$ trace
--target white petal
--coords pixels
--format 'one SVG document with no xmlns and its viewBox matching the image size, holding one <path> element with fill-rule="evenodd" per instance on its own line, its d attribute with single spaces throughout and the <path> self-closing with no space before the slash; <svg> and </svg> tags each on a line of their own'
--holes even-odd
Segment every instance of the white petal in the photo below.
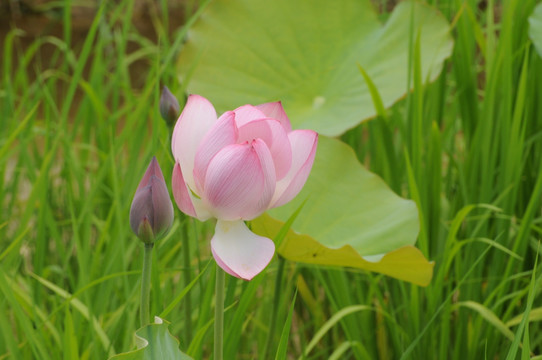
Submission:
<svg viewBox="0 0 542 360">
<path fill-rule="evenodd" d="M 196 188 L 193 176 L 193 171 L 196 152 L 201 141 L 209 130 L 217 120 L 216 112 L 212 104 L 206 99 L 198 95 L 190 95 L 184 108 L 175 126 L 172 137 L 172 151 L 175 161 L 179 163 L 186 182 L 192 189 Z"/>
<path fill-rule="evenodd" d="M 275 247 L 273 241 L 267 238 L 252 233 L 246 226 L 243 221 L 224 221 L 218 220 L 216 225 L 215 234 L 211 240 L 211 244 L 213 255 L 219 265 L 228 273 L 241 279 L 250 280 L 264 269 L 270 262 L 274 254 Z"/>
</svg>

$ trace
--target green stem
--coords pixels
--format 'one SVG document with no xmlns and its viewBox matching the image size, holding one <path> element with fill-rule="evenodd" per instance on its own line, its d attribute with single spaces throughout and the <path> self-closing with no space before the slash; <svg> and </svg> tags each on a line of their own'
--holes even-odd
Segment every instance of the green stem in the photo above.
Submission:
<svg viewBox="0 0 542 360">
<path fill-rule="evenodd" d="M 268 335 L 264 350 L 264 359 L 269 359 L 271 358 L 269 353 L 271 348 L 271 344 L 272 344 L 277 320 L 277 316 L 279 305 L 282 287 L 282 283 L 285 265 L 285 260 L 282 256 L 278 256 L 278 268 L 276 278 L 275 280 L 274 297 L 272 305 L 270 322 Z"/>
<path fill-rule="evenodd" d="M 189 241 L 187 231 L 187 225 L 185 224 L 183 228 L 183 237 L 182 241 L 183 249 L 183 261 L 185 269 L 184 274 L 184 286 L 188 286 L 191 281 L 190 260 Z M 185 338 L 189 343 L 192 338 L 192 333 L 191 331 L 192 327 L 191 318 L 192 314 L 191 305 L 191 297 L 189 291 L 185 296 L 184 307 L 185 305 L 185 311 L 186 325 L 184 329 L 185 334 Z"/>
<path fill-rule="evenodd" d="M 216 269 L 215 306 L 214 336 L 214 360 L 223 360 L 223 332 L 224 310 L 224 290 L 225 274 L 223 270 L 217 264 Z"/>
<path fill-rule="evenodd" d="M 145 245 L 143 267 L 142 272 L 141 295 L 140 312 L 140 316 L 141 326 L 144 326 L 150 323 L 150 299 L 151 277 L 152 251 L 154 244 L 152 243 L 146 243 Z"/>
</svg>

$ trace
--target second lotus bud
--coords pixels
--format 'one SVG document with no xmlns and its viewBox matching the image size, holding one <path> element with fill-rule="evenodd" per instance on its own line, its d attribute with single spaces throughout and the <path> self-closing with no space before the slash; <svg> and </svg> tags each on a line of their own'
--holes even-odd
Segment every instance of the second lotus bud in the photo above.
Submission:
<svg viewBox="0 0 542 360">
<path fill-rule="evenodd" d="M 180 106 L 178 101 L 176 97 L 172 93 L 167 86 L 164 86 L 162 92 L 160 99 L 160 113 L 162 117 L 168 125 L 172 126 L 177 119 L 180 113 Z"/>
<path fill-rule="evenodd" d="M 130 224 L 133 231 L 144 243 L 148 244 L 153 243 L 156 237 L 165 234 L 169 229 L 173 222 L 173 207 L 163 175 L 159 165 L 155 157 L 153 157 L 137 189 L 133 199 L 130 211 Z"/>
</svg>

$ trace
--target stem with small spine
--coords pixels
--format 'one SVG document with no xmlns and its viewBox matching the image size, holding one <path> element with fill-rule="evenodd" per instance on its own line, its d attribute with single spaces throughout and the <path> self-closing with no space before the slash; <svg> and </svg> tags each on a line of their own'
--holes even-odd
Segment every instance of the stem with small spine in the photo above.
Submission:
<svg viewBox="0 0 542 360">
<path fill-rule="evenodd" d="M 224 292 L 225 274 L 218 264 L 216 266 L 215 307 L 214 334 L 214 360 L 223 360 L 223 332 L 224 310 Z"/>
<path fill-rule="evenodd" d="M 150 301 L 151 279 L 152 252 L 154 243 L 145 243 L 144 252 L 144 257 L 142 273 L 141 293 L 140 314 L 140 319 L 142 327 L 150 323 Z"/>
</svg>

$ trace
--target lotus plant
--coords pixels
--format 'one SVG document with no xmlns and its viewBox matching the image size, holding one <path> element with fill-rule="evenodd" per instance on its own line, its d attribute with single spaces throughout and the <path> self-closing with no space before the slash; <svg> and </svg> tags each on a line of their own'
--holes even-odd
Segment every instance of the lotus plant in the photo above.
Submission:
<svg viewBox="0 0 542 360">
<path fill-rule="evenodd" d="M 130 225 L 135 234 L 142 240 L 145 245 L 141 289 L 140 314 L 141 327 L 149 324 L 150 318 L 150 292 L 152 253 L 155 240 L 159 237 L 167 233 L 173 222 L 173 207 L 166 184 L 164 180 L 163 174 L 155 157 L 154 156 L 148 167 L 139 184 L 133 199 L 130 211 Z"/>
<path fill-rule="evenodd" d="M 174 198 L 181 211 L 202 221 L 212 218 L 217 218 L 215 233 L 211 241 L 211 251 L 218 265 L 226 272 L 241 279 L 250 280 L 264 269 L 273 257 L 275 248 L 272 240 L 252 233 L 243 222 L 256 218 L 267 210 L 287 203 L 299 193 L 307 179 L 314 161 L 318 136 L 313 130 L 292 130 L 289 120 L 280 102 L 267 103 L 255 106 L 245 105 L 218 117 L 212 104 L 206 99 L 198 95 L 190 95 L 175 126 L 172 137 L 172 151 L 176 163 L 173 171 L 172 182 Z"/>
</svg>

